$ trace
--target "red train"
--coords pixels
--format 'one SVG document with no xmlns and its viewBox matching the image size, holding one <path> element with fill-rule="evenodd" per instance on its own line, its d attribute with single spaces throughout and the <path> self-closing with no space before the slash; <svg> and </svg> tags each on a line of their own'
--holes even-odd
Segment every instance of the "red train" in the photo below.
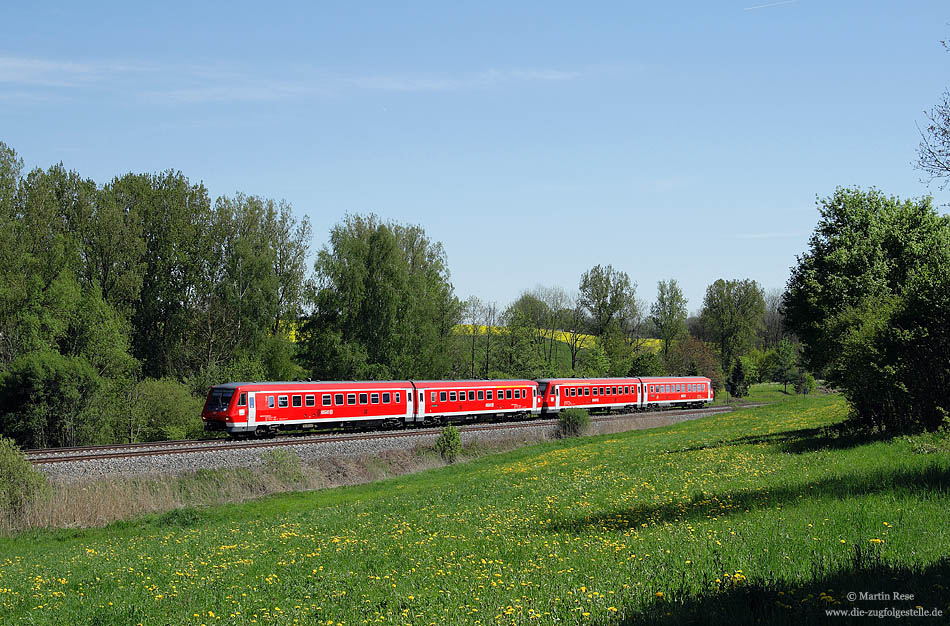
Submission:
<svg viewBox="0 0 950 626">
<path fill-rule="evenodd" d="M 395 428 L 410 425 L 425 425 L 486 419 L 526 419 L 543 414 L 552 415 L 563 409 L 577 407 L 595 412 L 632 411 L 671 406 L 698 407 L 714 399 L 710 379 L 701 377 L 655 377 L 651 378 L 625 378 L 514 380 L 277 382 L 256 383 L 236 382 L 214 386 L 209 391 L 202 417 L 206 431 L 226 431 L 232 434 L 252 433 L 265 434 L 283 430 L 296 430 L 360 424 L 380 428 Z"/>
</svg>

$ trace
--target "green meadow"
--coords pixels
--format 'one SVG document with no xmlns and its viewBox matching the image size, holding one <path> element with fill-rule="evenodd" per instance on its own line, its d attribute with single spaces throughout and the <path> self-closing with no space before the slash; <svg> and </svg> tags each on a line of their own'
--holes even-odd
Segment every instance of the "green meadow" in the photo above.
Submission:
<svg viewBox="0 0 950 626">
<path fill-rule="evenodd" d="M 0 624 L 457 624 L 826 623 L 826 610 L 938 608 L 950 616 L 950 460 L 945 447 L 908 437 L 888 440 L 824 430 L 847 417 L 847 408 L 841 396 L 782 397 L 776 403 L 658 429 L 544 443 L 455 465 L 360 486 L 277 496 L 243 504 L 183 510 L 104 528 L 30 532 L 0 539 Z M 914 600 L 848 601 L 851 593 L 912 593 Z"/>
</svg>

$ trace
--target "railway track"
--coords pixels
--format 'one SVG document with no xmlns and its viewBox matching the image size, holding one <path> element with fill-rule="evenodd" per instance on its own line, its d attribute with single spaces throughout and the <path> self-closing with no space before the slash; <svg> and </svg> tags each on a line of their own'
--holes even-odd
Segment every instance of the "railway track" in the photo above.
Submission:
<svg viewBox="0 0 950 626">
<path fill-rule="evenodd" d="M 23 451 L 26 457 L 34 465 L 167 455 L 280 447 L 379 439 L 436 436 L 440 431 L 436 428 L 413 428 L 405 430 L 352 433 L 333 432 L 281 437 L 265 440 L 189 440 L 65 448 L 37 449 Z M 543 428 L 558 424 L 558 419 L 536 419 L 524 421 L 499 423 L 476 423 L 458 426 L 462 433 L 493 431 L 516 428 Z M 713 414 L 733 410 L 734 407 L 708 407 L 701 409 L 678 409 L 591 417 L 592 422 L 605 422 L 656 415 L 673 416 L 681 414 Z"/>
</svg>

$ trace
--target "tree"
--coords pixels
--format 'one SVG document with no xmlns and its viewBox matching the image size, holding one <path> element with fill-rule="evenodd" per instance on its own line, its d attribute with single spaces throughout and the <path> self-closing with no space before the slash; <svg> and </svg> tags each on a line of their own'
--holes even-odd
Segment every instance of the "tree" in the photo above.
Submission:
<svg viewBox="0 0 950 626">
<path fill-rule="evenodd" d="M 785 338 L 784 317 L 781 309 L 782 301 L 782 289 L 772 289 L 765 293 L 765 311 L 762 324 L 760 328 L 759 335 L 762 347 L 767 350 L 775 347 Z"/>
<path fill-rule="evenodd" d="M 723 374 L 717 356 L 711 348 L 695 337 L 688 336 L 684 339 L 676 343 L 671 350 L 669 356 L 665 361 L 667 366 L 666 371 L 648 375 L 659 375 L 663 374 L 685 376 L 704 376 L 711 379 L 714 389 L 721 389 L 723 385 Z"/>
<path fill-rule="evenodd" d="M 686 333 L 686 321 L 688 313 L 686 307 L 687 301 L 675 278 L 668 281 L 658 281 L 656 302 L 651 306 L 651 319 L 663 344 L 663 351 L 664 357 L 668 356 L 671 343 Z"/>
<path fill-rule="evenodd" d="M 489 378 L 491 359 L 492 338 L 495 333 L 495 327 L 498 315 L 497 310 L 497 303 L 493 301 L 487 304 L 483 307 L 484 319 L 484 324 L 486 328 L 485 355 L 485 363 L 483 373 L 483 378 Z"/>
<path fill-rule="evenodd" d="M 583 346 L 583 340 L 589 329 L 590 321 L 580 295 L 575 295 L 569 299 L 564 318 L 565 322 L 565 331 L 568 345 L 571 355 L 571 372 L 576 372 L 578 364 L 578 357 Z"/>
<path fill-rule="evenodd" d="M 745 367 L 741 358 L 736 358 L 730 377 L 726 383 L 727 390 L 733 397 L 740 398 L 748 395 L 749 386 L 746 377 Z"/>
<path fill-rule="evenodd" d="M 192 309 L 193 298 L 199 294 L 197 275 L 201 266 L 201 255 L 210 246 L 203 230 L 211 221 L 211 204 L 205 187 L 201 184 L 193 184 L 181 173 L 170 170 L 156 175 L 128 175 L 116 183 L 121 189 L 123 204 L 135 206 L 139 212 L 145 244 L 142 262 L 144 267 L 141 291 L 132 314 L 132 343 L 134 356 L 142 362 L 145 375 L 158 378 L 168 375 L 184 375 L 188 374 L 187 356 L 182 338 L 188 335 L 195 319 Z"/>
<path fill-rule="evenodd" d="M 480 333 L 481 326 L 480 322 L 484 313 L 484 306 L 476 296 L 472 296 L 465 301 L 465 315 L 469 325 L 469 329 L 471 340 L 471 378 L 475 379 L 476 359 L 476 341 Z"/>
<path fill-rule="evenodd" d="M 925 113 L 927 123 L 924 129 L 920 129 L 921 139 L 918 149 L 918 158 L 916 166 L 928 175 L 931 181 L 938 178 L 945 179 L 940 186 L 943 190 L 950 182 L 950 127 L 950 90 L 943 92 L 941 100 L 931 111 Z M 945 49 L 950 49 L 947 42 L 942 42 Z"/>
<path fill-rule="evenodd" d="M 719 279 L 708 287 L 706 293 L 701 314 L 703 325 L 714 342 L 718 345 L 724 370 L 730 371 L 734 360 L 749 346 L 762 321 L 765 305 L 762 291 L 754 280 L 727 280 Z"/>
<path fill-rule="evenodd" d="M 589 312 L 591 316 L 593 333 L 597 335 L 603 335 L 616 325 L 617 319 L 636 297 L 636 285 L 631 282 L 629 276 L 624 272 L 616 270 L 609 265 L 605 268 L 598 265 L 582 275 L 579 288 L 580 294 L 580 302 Z"/>
<path fill-rule="evenodd" d="M 23 447 L 73 446 L 80 442 L 78 434 L 81 427 L 80 416 L 102 381 L 93 368 L 84 358 L 64 356 L 51 350 L 32 352 L 15 360 L 7 371 L 0 375 L 0 431 L 16 440 Z"/>
<path fill-rule="evenodd" d="M 454 295 L 442 246 L 429 240 L 420 227 L 381 222 L 375 215 L 350 216 L 331 230 L 329 244 L 319 251 L 314 267 L 315 277 L 309 297 L 313 312 L 302 331 L 301 356 L 315 378 L 439 378 L 456 372 L 452 331 L 462 318 L 462 305 Z"/>
<path fill-rule="evenodd" d="M 945 390 L 950 388 L 950 322 L 950 218 L 938 215 L 929 198 L 902 201 L 875 190 L 840 189 L 819 203 L 820 219 L 809 241 L 809 249 L 793 269 L 783 301 L 788 326 L 803 340 L 803 368 L 820 372 L 833 385 L 842 389 L 861 422 L 880 429 L 903 430 L 916 427 L 937 428 L 950 410 L 950 398 Z"/>
<path fill-rule="evenodd" d="M 794 345 L 788 339 L 784 339 L 776 346 L 771 374 L 773 380 L 782 383 L 784 387 L 784 390 L 787 394 L 787 385 L 795 379 L 797 364 L 797 357 Z"/>
</svg>

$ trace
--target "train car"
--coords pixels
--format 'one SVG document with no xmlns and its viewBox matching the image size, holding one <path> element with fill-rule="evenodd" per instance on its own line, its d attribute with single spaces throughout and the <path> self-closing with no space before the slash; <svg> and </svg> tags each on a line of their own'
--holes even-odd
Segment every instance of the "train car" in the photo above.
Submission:
<svg viewBox="0 0 950 626">
<path fill-rule="evenodd" d="M 469 380 L 455 381 L 429 380 L 425 381 L 413 381 L 417 394 L 416 422 L 428 424 L 446 423 L 492 417 L 527 418 L 540 414 L 540 400 L 537 393 L 538 383 L 532 380 Z"/>
<path fill-rule="evenodd" d="M 215 386 L 210 389 L 202 415 L 206 431 L 224 430 L 232 434 L 249 433 L 263 434 L 285 429 L 308 429 L 357 423 L 383 428 L 400 426 L 414 420 L 413 387 L 409 381 L 321 381 L 317 382 L 233 382 Z"/>
<path fill-rule="evenodd" d="M 645 377 L 640 379 L 645 389 L 645 404 L 646 408 L 681 407 L 700 407 L 713 400 L 714 396 L 710 379 L 703 377 Z"/>
<path fill-rule="evenodd" d="M 566 408 L 581 408 L 593 412 L 609 412 L 615 410 L 636 410 L 642 408 L 643 390 L 639 378 L 560 378 L 538 380 L 541 399 L 541 412 L 547 414 L 555 414 Z"/>
</svg>

